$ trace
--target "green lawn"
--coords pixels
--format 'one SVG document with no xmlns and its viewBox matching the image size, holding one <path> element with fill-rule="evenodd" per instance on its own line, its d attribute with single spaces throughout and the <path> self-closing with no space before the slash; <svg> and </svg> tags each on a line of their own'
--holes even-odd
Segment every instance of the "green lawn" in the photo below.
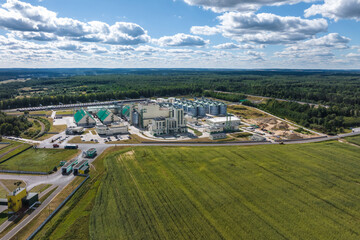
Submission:
<svg viewBox="0 0 360 240">
<path fill-rule="evenodd" d="M 360 135 L 356 136 L 344 138 L 349 142 L 360 146 Z"/>
<path fill-rule="evenodd" d="M 46 172 L 51 171 L 54 167 L 59 165 L 60 161 L 68 160 L 76 156 L 79 150 L 57 149 L 36 149 L 30 148 L 30 149 L 11 159 L 1 164 L 0 165 L 0 169 L 7 170 L 33 171 L 37 171 Z"/>
<path fill-rule="evenodd" d="M 103 161 L 105 168 L 99 187 L 87 187 L 85 193 L 77 200 L 78 204 L 74 207 L 74 202 L 67 204 L 65 208 L 73 209 L 58 219 L 67 219 L 70 223 L 62 221 L 61 228 L 55 223 L 46 229 L 53 229 L 43 239 L 71 238 L 74 228 L 71 223 L 82 223 L 78 230 L 84 235 L 77 235 L 75 239 L 114 239 L 342 239 L 359 239 L 360 231 L 360 148 L 337 142 L 327 142 L 312 144 L 235 147 L 147 147 L 128 149 L 125 155 L 123 149 L 99 158 L 96 162 Z M 98 173 L 102 167 L 96 166 Z"/>
<path fill-rule="evenodd" d="M 11 144 L 6 147 L 2 148 L 0 151 L 0 161 L 2 161 L 7 159 L 10 157 L 15 155 L 24 150 L 30 146 L 29 144 L 21 143 L 22 142 L 8 141 L 6 139 L 6 142 L 10 142 Z"/>
</svg>

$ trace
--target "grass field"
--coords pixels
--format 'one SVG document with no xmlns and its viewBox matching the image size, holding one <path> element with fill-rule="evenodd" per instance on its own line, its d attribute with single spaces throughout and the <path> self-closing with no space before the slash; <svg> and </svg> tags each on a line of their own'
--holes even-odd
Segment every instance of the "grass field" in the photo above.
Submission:
<svg viewBox="0 0 360 240">
<path fill-rule="evenodd" d="M 56 115 L 73 115 L 74 113 L 74 111 L 72 110 L 59 110 L 61 111 L 56 111 Z"/>
<path fill-rule="evenodd" d="M 30 148 L 30 149 L 11 159 L 1 164 L 0 165 L 0 169 L 7 170 L 31 171 L 35 171 L 46 172 L 51 171 L 54 167 L 59 165 L 60 161 L 68 160 L 74 157 L 78 154 L 78 150 L 58 149 L 36 149 Z"/>
<path fill-rule="evenodd" d="M 348 141 L 349 142 L 360 146 L 360 137 L 359 135 L 357 136 L 349 137 L 345 138 L 347 142 Z"/>
<path fill-rule="evenodd" d="M 65 207 L 73 209 L 58 219 L 69 219 L 74 225 L 68 224 L 63 220 L 61 229 L 56 223 L 46 227 L 52 231 L 44 239 L 72 238 L 75 227 L 80 230 L 75 239 L 260 239 L 359 239 L 360 229 L 360 187 L 359 183 L 360 157 L 360 148 L 337 142 L 326 142 L 314 144 L 236 147 L 148 147 L 113 150 L 95 162 L 101 161 L 105 168 L 101 182 L 95 181 L 77 200 L 77 205 L 73 202 Z M 96 164 L 96 173 L 102 170 Z"/>
<path fill-rule="evenodd" d="M 263 117 L 267 117 L 269 116 L 256 109 L 243 105 L 231 105 L 229 106 L 228 107 L 228 112 L 245 119 L 254 119 Z"/>
<path fill-rule="evenodd" d="M 15 155 L 29 147 L 31 145 L 22 143 L 20 142 L 10 141 L 8 141 L 12 143 L 6 147 L 1 149 L 0 152 L 0 161 L 3 161 Z"/>
</svg>

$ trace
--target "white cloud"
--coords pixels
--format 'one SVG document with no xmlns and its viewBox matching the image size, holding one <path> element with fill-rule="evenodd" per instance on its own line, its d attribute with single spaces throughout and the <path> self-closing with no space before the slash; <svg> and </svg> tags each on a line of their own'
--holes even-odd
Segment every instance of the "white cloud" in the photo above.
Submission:
<svg viewBox="0 0 360 240">
<path fill-rule="evenodd" d="M 244 44 L 240 45 L 242 44 L 228 43 L 222 43 L 224 44 L 215 45 L 214 48 L 219 49 L 249 49 L 264 48 L 264 45 L 258 45 Z"/>
<path fill-rule="evenodd" d="M 295 4 L 301 2 L 314 2 L 318 0 L 183 0 L 188 4 L 194 6 L 200 6 L 205 9 L 209 9 L 215 12 L 238 11 L 246 12 L 251 11 L 255 11 L 264 6 L 278 6 L 288 4 Z"/>
<path fill-rule="evenodd" d="M 221 30 L 216 27 L 202 26 L 195 26 L 191 27 L 191 33 L 197 35 L 214 35 L 222 32 L 221 31 Z"/>
<path fill-rule="evenodd" d="M 300 59 L 305 62 L 318 62 L 335 61 L 335 55 L 334 50 L 347 49 L 349 48 L 348 44 L 350 41 L 350 39 L 339 35 L 338 33 L 331 33 L 320 38 L 316 38 L 290 45 L 280 52 L 276 52 L 275 56 L 281 57 L 287 59 Z"/>
<path fill-rule="evenodd" d="M 325 17 L 337 20 L 339 19 L 346 18 L 360 20 L 360 0 L 325 0 L 323 4 L 319 4 L 313 5 L 309 8 L 305 10 L 305 16 L 308 17 L 313 16 L 319 14 Z"/>
<path fill-rule="evenodd" d="M 255 13 L 246 13 L 228 12 L 219 17 L 221 24 L 219 27 L 222 31 L 224 36 L 234 39 L 241 42 L 251 42 L 263 44 L 275 44 L 286 43 L 303 40 L 311 37 L 318 33 L 327 31 L 328 25 L 326 19 L 316 19 L 310 20 L 297 17 L 285 16 L 285 17 L 267 13 L 253 14 Z"/>
<path fill-rule="evenodd" d="M 160 38 L 156 40 L 153 42 L 161 46 L 168 46 L 172 47 L 177 46 L 203 46 L 209 43 L 209 41 L 197 36 L 190 35 L 181 33 L 171 36 L 165 36 Z"/>
<path fill-rule="evenodd" d="M 36 36 L 41 40 L 46 40 L 46 33 L 59 37 L 66 37 L 73 40 L 88 42 L 97 42 L 120 45 L 137 45 L 137 44 L 149 42 L 150 38 L 142 27 L 134 23 L 122 22 L 117 22 L 111 26 L 105 23 L 97 21 L 84 22 L 69 18 L 59 18 L 56 13 L 39 6 L 34 6 L 30 4 L 16 0 L 7 0 L 0 9 L 0 27 L 8 30 L 28 32 L 33 32 L 28 37 L 32 38 L 36 41 Z M 51 40 L 55 39 L 55 37 L 48 39 Z M 37 32 L 41 34 L 33 34 Z M 24 33 L 24 38 L 27 37 Z"/>
</svg>

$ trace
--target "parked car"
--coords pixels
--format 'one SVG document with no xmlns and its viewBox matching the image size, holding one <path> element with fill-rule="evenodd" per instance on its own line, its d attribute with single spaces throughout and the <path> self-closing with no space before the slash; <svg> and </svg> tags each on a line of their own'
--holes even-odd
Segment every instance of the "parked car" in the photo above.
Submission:
<svg viewBox="0 0 360 240">
<path fill-rule="evenodd" d="M 57 144 L 53 144 L 53 148 L 59 148 L 59 145 Z"/>
</svg>

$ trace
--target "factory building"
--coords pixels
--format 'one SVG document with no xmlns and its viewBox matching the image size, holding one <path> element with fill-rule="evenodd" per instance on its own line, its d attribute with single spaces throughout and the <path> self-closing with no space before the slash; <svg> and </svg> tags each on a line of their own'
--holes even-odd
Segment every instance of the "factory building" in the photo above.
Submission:
<svg viewBox="0 0 360 240">
<path fill-rule="evenodd" d="M 110 124 L 114 122 L 119 122 L 120 120 L 120 118 L 114 114 L 109 110 L 105 108 L 102 108 L 102 109 L 98 111 L 96 115 L 101 122 L 106 125 Z"/>
<path fill-rule="evenodd" d="M 161 105 L 154 103 L 142 103 L 137 106 L 137 108 L 132 107 L 132 110 L 130 110 L 131 114 L 130 113 L 131 124 L 142 127 L 143 128 L 148 128 L 152 120 L 152 119 L 159 118 L 169 118 L 170 114 L 169 107 Z"/>
<path fill-rule="evenodd" d="M 100 135 L 104 135 L 108 136 L 120 134 L 127 134 L 128 132 L 128 125 L 122 124 L 112 124 L 109 126 L 104 125 L 100 124 L 102 125 L 97 125 L 95 129 L 98 134 Z"/>
<path fill-rule="evenodd" d="M 88 112 L 83 109 L 79 109 L 74 115 L 74 120 L 77 126 L 86 127 L 94 127 L 96 124 L 96 122 L 92 115 Z"/>
<path fill-rule="evenodd" d="M 169 110 L 169 117 L 159 117 L 152 119 L 150 124 L 149 125 L 149 130 L 152 135 L 156 136 L 160 135 L 169 134 L 183 133 L 187 132 L 186 121 L 184 117 L 184 111 L 182 108 L 170 107 Z"/>
<path fill-rule="evenodd" d="M 220 117 L 208 119 L 206 121 L 210 126 L 215 127 L 221 127 L 225 129 L 226 130 L 238 130 L 241 123 L 241 121 L 238 117 L 234 116 L 229 116 L 225 117 Z"/>
</svg>

